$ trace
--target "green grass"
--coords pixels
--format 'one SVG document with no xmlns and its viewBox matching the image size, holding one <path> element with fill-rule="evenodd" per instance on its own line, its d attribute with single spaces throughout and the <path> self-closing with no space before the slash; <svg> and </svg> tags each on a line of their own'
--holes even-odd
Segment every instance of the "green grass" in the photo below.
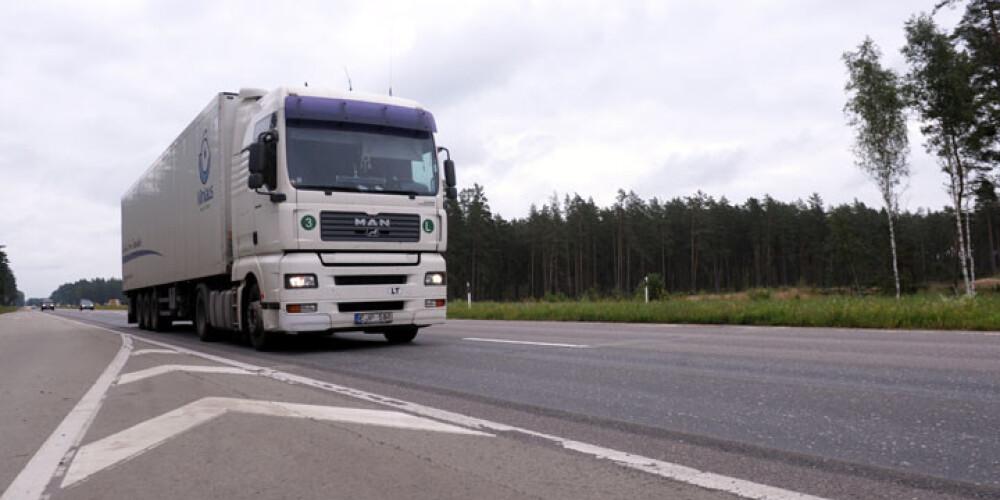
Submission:
<svg viewBox="0 0 1000 500">
<path fill-rule="evenodd" d="M 97 310 L 127 310 L 128 306 L 126 305 L 96 305 L 95 308 Z"/>
<path fill-rule="evenodd" d="M 964 330 L 1000 330 L 1000 296 L 991 294 L 970 299 L 929 295 L 905 296 L 898 300 L 890 297 L 810 296 L 747 298 L 676 297 L 647 304 L 640 302 L 563 302 L 475 303 L 470 310 L 464 302 L 455 302 L 448 308 L 448 318 L 473 319 L 650 323 L 765 325 L 824 327 Z"/>
<path fill-rule="evenodd" d="M 19 307 L 9 307 L 3 306 L 5 307 L 0 307 L 0 314 L 8 313 L 13 312 L 19 309 Z"/>
</svg>

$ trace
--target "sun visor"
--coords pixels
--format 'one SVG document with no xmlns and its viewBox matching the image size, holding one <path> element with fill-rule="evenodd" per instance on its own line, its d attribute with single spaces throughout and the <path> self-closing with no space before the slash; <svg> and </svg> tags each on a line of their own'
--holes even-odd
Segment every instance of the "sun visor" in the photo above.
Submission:
<svg viewBox="0 0 1000 500">
<path fill-rule="evenodd" d="M 285 114 L 287 119 L 295 119 L 355 123 L 425 131 L 436 132 L 436 125 L 432 114 L 426 110 L 396 105 L 340 99 L 303 96 L 287 96 L 285 100 Z"/>
</svg>

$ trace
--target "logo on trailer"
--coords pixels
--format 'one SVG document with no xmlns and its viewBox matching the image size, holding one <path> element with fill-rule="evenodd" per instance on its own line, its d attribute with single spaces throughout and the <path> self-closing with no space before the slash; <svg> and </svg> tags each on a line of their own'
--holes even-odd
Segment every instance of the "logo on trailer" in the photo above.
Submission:
<svg viewBox="0 0 1000 500">
<path fill-rule="evenodd" d="M 198 158 L 199 172 L 201 183 L 206 184 L 209 178 L 210 170 L 211 153 L 210 146 L 207 136 L 208 130 L 206 129 L 203 135 L 200 152 Z"/>
</svg>

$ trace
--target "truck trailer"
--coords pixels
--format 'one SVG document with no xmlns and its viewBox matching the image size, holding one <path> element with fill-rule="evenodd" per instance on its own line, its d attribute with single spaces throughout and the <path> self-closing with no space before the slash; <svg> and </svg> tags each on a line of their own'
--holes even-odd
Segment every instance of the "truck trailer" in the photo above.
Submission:
<svg viewBox="0 0 1000 500">
<path fill-rule="evenodd" d="M 435 146 L 436 123 L 432 114 L 415 102 L 393 97 L 303 87 L 218 93 L 122 197 L 122 285 L 128 300 L 128 321 L 146 330 L 164 331 L 177 320 L 191 320 L 201 340 L 213 341 L 225 332 L 234 332 L 261 351 L 270 348 L 282 334 L 324 334 L 352 330 L 383 334 L 390 343 L 411 342 L 420 327 L 443 323 L 446 315 L 446 268 L 447 222 L 444 200 L 456 197 L 454 165 L 447 150 Z"/>
</svg>

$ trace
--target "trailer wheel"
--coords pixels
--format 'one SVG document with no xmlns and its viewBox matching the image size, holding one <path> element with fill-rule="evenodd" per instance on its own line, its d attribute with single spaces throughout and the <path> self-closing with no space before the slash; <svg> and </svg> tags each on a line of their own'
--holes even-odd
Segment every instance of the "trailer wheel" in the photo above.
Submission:
<svg viewBox="0 0 1000 500">
<path fill-rule="evenodd" d="M 147 310 L 148 306 L 147 295 L 143 291 L 136 294 L 137 316 L 138 327 L 143 330 L 148 329 L 147 316 Z"/>
<path fill-rule="evenodd" d="M 130 294 L 126 296 L 128 300 L 127 319 L 127 324 L 138 323 L 137 312 L 137 304 L 136 302 L 137 298 L 137 294 Z"/>
<path fill-rule="evenodd" d="M 170 329 L 172 325 L 172 320 L 169 316 L 165 317 L 161 314 L 160 297 L 158 292 L 154 289 L 150 294 L 150 329 L 157 332 L 164 332 Z"/>
<path fill-rule="evenodd" d="M 264 329 L 263 318 L 263 309 L 261 304 L 259 287 L 256 283 L 252 283 L 246 287 L 245 294 L 245 313 L 244 324 L 246 328 L 246 332 L 249 336 L 253 347 L 259 351 L 267 351 L 273 349 L 276 343 L 276 334 L 268 332 Z"/>
<path fill-rule="evenodd" d="M 142 295 L 140 292 L 136 292 L 132 297 L 133 305 L 135 313 L 135 317 L 138 328 L 143 329 L 143 317 L 142 313 L 143 309 L 142 300 Z"/>
<path fill-rule="evenodd" d="M 194 320 L 196 331 L 200 339 L 205 342 L 211 342 L 217 340 L 218 334 L 216 330 L 211 326 L 209 318 L 209 292 L 206 285 L 201 284 L 196 288 L 196 293 L 194 313 Z"/>
<path fill-rule="evenodd" d="M 146 302 L 145 314 L 146 318 L 146 329 L 152 331 L 154 330 L 154 298 L 152 289 L 145 294 Z"/>
<path fill-rule="evenodd" d="M 399 327 L 385 330 L 383 334 L 388 342 L 391 344 L 402 344 L 411 342 L 414 339 L 418 332 L 418 327 L 414 326 L 408 326 L 404 327 Z"/>
</svg>

